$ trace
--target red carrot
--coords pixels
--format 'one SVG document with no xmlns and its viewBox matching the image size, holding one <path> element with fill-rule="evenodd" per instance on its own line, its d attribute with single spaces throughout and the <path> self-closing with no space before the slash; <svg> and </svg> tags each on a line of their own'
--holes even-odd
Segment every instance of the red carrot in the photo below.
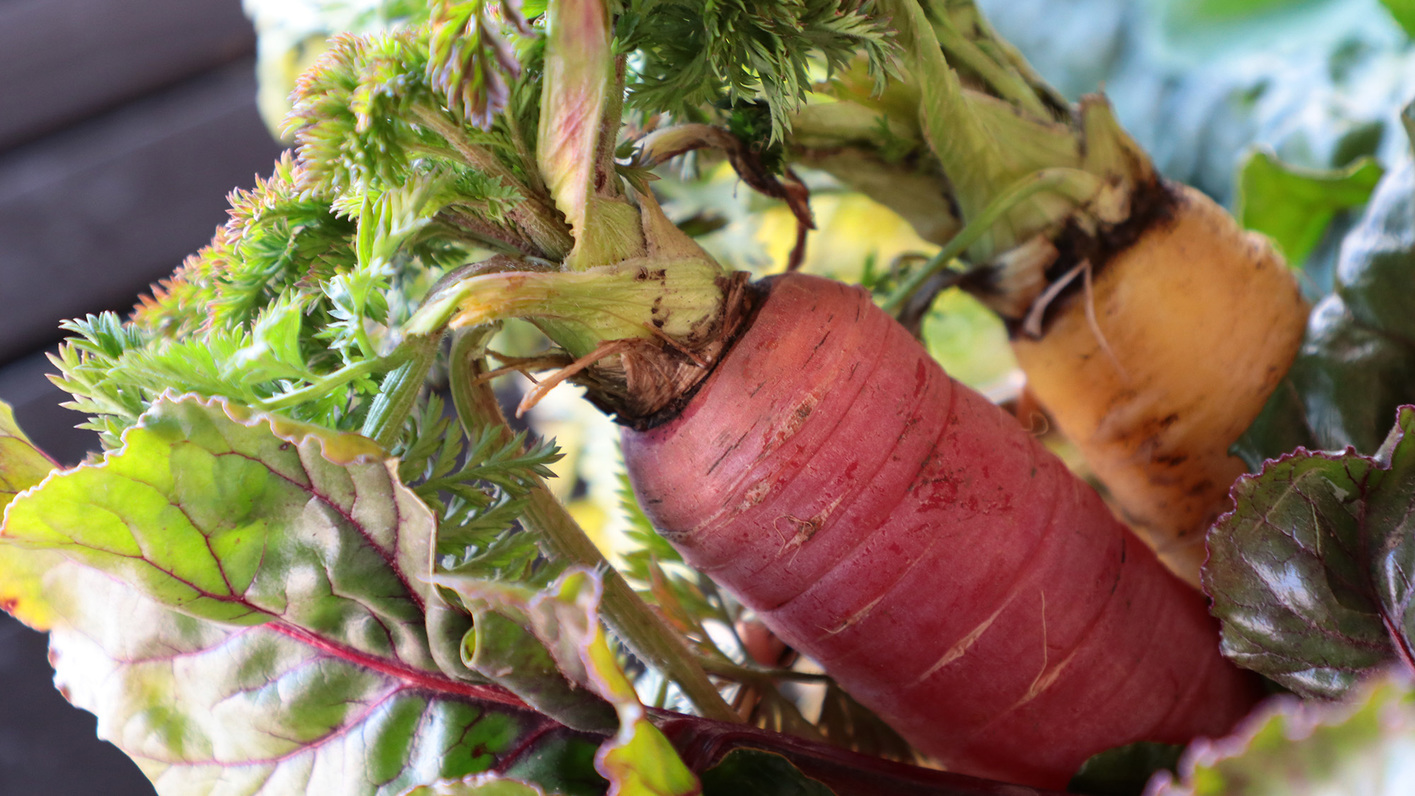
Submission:
<svg viewBox="0 0 1415 796">
<path fill-rule="evenodd" d="M 947 376 L 918 343 L 858 289 L 811 276 L 791 275 L 774 279 L 755 319 L 678 417 L 649 431 L 624 430 L 625 455 L 637 494 L 649 516 L 692 564 L 732 591 L 786 641 L 821 664 L 854 697 L 876 711 L 922 751 L 957 771 L 1045 787 L 1061 787 L 1087 757 L 1109 747 L 1143 740 L 1175 743 L 1226 731 L 1257 699 L 1253 683 L 1219 655 L 1217 630 L 1201 597 L 1178 581 L 1110 514 L 1098 496 L 1004 412 Z"/>
</svg>

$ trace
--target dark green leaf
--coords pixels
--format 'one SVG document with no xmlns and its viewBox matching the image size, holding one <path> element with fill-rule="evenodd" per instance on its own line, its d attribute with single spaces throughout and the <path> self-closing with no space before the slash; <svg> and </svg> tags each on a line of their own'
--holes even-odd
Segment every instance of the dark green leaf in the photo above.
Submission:
<svg viewBox="0 0 1415 796">
<path fill-rule="evenodd" d="M 1365 205 L 1380 180 L 1383 170 L 1373 158 L 1362 158 L 1340 170 L 1320 170 L 1300 168 L 1281 162 L 1272 151 L 1255 150 L 1240 168 L 1237 217 L 1245 228 L 1265 234 L 1274 241 L 1291 264 L 1301 264 L 1313 250 L 1339 210 Z"/>
<path fill-rule="evenodd" d="M 1067 786 L 1067 791 L 1082 796 L 1140 796 L 1151 777 L 1159 771 L 1175 771 L 1185 747 L 1168 744 L 1142 742 L 1108 750 L 1093 756 L 1085 762 Z"/>
<path fill-rule="evenodd" d="M 1146 792 L 1151 796 L 1352 796 L 1402 796 L 1411 792 L 1411 755 L 1415 748 L 1415 705 L 1407 678 L 1393 676 L 1364 687 L 1347 702 L 1333 704 L 1281 699 L 1269 703 L 1231 738 L 1198 740 L 1186 751 L 1179 768 L 1179 779 L 1162 773 Z"/>
<path fill-rule="evenodd" d="M 1415 406 L 1401 408 L 1396 425 L 1376 458 L 1349 451 L 1343 454 L 1298 452 L 1266 464 L 1259 475 L 1241 477 L 1232 492 L 1236 508 L 1217 522 L 1208 537 L 1210 556 L 1204 571 L 1204 587 L 1214 600 L 1213 612 L 1222 622 L 1222 649 L 1229 658 L 1307 696 L 1336 697 L 1346 692 L 1363 675 L 1397 661 L 1414 665 L 1415 611 L 1409 610 L 1415 593 L 1415 421 Z"/>
<path fill-rule="evenodd" d="M 1409 160 L 1384 178 L 1360 221 L 1343 242 L 1336 273 L 1336 292 L 1319 303 L 1312 313 L 1302 347 L 1289 372 L 1252 426 L 1233 448 L 1255 471 L 1264 460 L 1281 455 L 1300 445 L 1310 449 L 1337 450 L 1350 446 L 1370 455 L 1381 442 L 1396 407 L 1415 398 L 1415 313 L 1410 312 L 1410 297 L 1415 295 L 1415 167 Z"/>
<path fill-rule="evenodd" d="M 731 751 L 715 766 L 702 775 L 703 796 L 833 796 L 834 792 L 822 783 L 807 777 L 787 759 L 777 754 L 760 750 L 743 748 Z"/>
</svg>

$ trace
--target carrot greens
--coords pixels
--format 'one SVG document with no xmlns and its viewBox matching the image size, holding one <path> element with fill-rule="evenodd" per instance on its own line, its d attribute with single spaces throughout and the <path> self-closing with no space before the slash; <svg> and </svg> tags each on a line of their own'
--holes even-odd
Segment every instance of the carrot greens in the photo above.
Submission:
<svg viewBox="0 0 1415 796">
<path fill-rule="evenodd" d="M 1365 693 L 1367 711 L 1397 710 L 1408 698 L 1357 683 L 1392 662 L 1409 666 L 1410 167 L 1293 168 L 1265 153 L 1247 162 L 1243 215 L 1296 257 L 1328 246 L 1328 226 L 1373 197 L 1335 268 L 1337 291 L 1307 321 L 1307 304 L 1278 252 L 1195 189 L 1167 181 L 1102 96 L 1071 106 L 968 0 L 315 0 L 279 20 L 284 4 L 251 3 L 263 46 L 281 40 L 309 63 L 292 88 L 282 126 L 292 145 L 270 175 L 231 193 L 229 219 L 126 317 L 104 312 L 65 323 L 54 379 L 103 446 L 84 465 L 56 469 L 0 404 L 0 607 L 49 632 L 58 683 L 165 793 L 459 794 L 1042 793 L 1108 746 L 1224 733 L 1257 699 L 1253 677 L 1222 658 L 1206 596 L 1224 625 L 1223 652 L 1313 698 Z M 813 275 L 754 281 L 712 252 L 700 233 L 726 224 L 688 168 L 670 177 L 677 158 L 787 205 L 798 267 L 809 230 L 811 190 L 857 190 L 894 209 L 936 248 L 886 268 L 872 262 L 863 279 L 877 296 Z M 988 399 L 953 381 L 912 337 L 941 291 L 959 288 L 1002 319 L 1031 391 L 1089 462 L 1121 514 L 1194 586 L 1212 525 L 1201 596 L 1172 577 L 1087 484 Z M 515 414 L 537 407 L 563 381 L 622 425 L 629 550 L 603 552 L 547 484 L 563 452 L 510 418 L 497 376 L 538 373 Z M 1173 757 L 1150 744 L 1108 752 L 1088 763 L 1081 783 L 1142 774 Z M 1236 509 L 1212 524 L 1244 462 L 1262 471 L 1237 482 Z M 1179 775 L 1229 764 L 1191 750 Z M 900 763 L 930 756 L 962 773 Z"/>
</svg>

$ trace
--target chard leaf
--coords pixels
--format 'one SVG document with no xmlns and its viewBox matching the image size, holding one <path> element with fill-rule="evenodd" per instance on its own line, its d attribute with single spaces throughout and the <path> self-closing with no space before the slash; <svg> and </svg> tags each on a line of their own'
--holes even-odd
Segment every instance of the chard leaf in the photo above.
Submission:
<svg viewBox="0 0 1415 796">
<path fill-rule="evenodd" d="M 35 630 L 47 630 L 52 621 L 52 611 L 44 595 L 42 581 L 44 575 L 62 558 L 49 551 L 26 550 L 8 545 L 0 545 L 0 607 Z M 18 493 L 40 483 L 56 464 L 31 443 L 18 426 L 10 407 L 0 401 L 0 517 Z"/>
<path fill-rule="evenodd" d="M 161 398 L 123 438 L 124 447 L 93 463 L 59 474 L 11 504 L 0 539 L 32 548 L 49 548 L 129 582 L 159 602 L 196 617 L 244 626 L 276 621 L 293 632 L 310 633 L 360 653 L 394 657 L 409 666 L 436 671 L 427 649 L 423 609 L 429 587 L 418 578 L 429 570 L 433 516 L 396 477 L 396 467 L 373 442 L 356 435 L 335 433 L 248 411 L 220 400 L 168 396 Z"/>
<path fill-rule="evenodd" d="M 50 637 L 57 682 L 75 705 L 98 714 L 98 733 L 130 754 L 164 796 L 230 793 L 266 796 L 306 793 L 327 796 L 394 796 L 419 785 L 454 780 L 482 771 L 555 786 L 557 793 L 593 794 L 604 788 L 588 762 L 600 738 L 575 733 L 528 709 L 497 688 L 455 682 L 387 655 L 361 653 L 335 635 L 319 636 L 276 622 L 248 627 L 222 625 L 176 612 L 97 570 L 70 562 L 54 582 L 59 617 Z"/>
<path fill-rule="evenodd" d="M 1241 477 L 1232 490 L 1235 509 L 1220 519 L 1208 536 L 1210 556 L 1204 572 L 1204 587 L 1214 600 L 1213 612 L 1222 622 L 1222 649 L 1229 658 L 1307 696 L 1332 698 L 1347 693 L 1361 676 L 1399 660 L 1412 667 L 1412 639 L 1415 635 L 1415 497 L 1415 406 L 1401 407 L 1395 427 L 1376 456 L 1299 451 L 1267 464 L 1259 475 Z"/>
<path fill-rule="evenodd" d="M 1381 166 L 1371 157 L 1360 158 L 1342 169 L 1322 170 L 1301 168 L 1282 162 L 1272 151 L 1259 149 L 1251 153 L 1240 167 L 1237 216 L 1244 227 L 1264 234 L 1273 240 L 1290 263 L 1301 264 L 1315 248 L 1338 211 L 1364 205 L 1375 189 L 1383 173 Z"/>
<path fill-rule="evenodd" d="M 433 514 L 395 477 L 396 463 L 365 438 L 320 430 L 211 400 L 165 396 L 124 437 L 124 447 L 98 463 L 59 473 L 11 503 L 0 550 L 65 555 L 43 584 L 54 614 L 51 644 L 59 685 L 75 704 L 99 716 L 99 733 L 130 754 L 164 794 L 399 794 L 413 787 L 490 771 L 557 787 L 563 793 L 598 793 L 604 788 L 590 761 L 602 737 L 575 733 L 494 687 L 452 679 L 434 664 L 425 630 Z"/>
<path fill-rule="evenodd" d="M 588 730 L 611 730 L 615 724 L 615 713 L 609 705 L 591 693 L 584 691 L 560 673 L 553 656 L 525 625 L 526 617 L 512 607 L 497 608 L 488 601 L 473 612 L 474 629 L 463 638 L 463 660 L 466 665 L 516 694 L 538 709 L 570 726 Z"/>
<path fill-rule="evenodd" d="M 1348 446 L 1370 455 L 1379 446 L 1395 408 L 1415 396 L 1415 315 L 1409 312 L 1409 297 L 1415 294 L 1415 166 L 1409 158 L 1382 180 L 1358 224 L 1343 241 L 1336 271 L 1336 289 L 1313 309 L 1302 348 L 1289 371 L 1249 430 L 1238 440 L 1233 449 L 1255 471 L 1264 462 L 1301 446 L 1311 450 L 1341 450 Z"/>
<path fill-rule="evenodd" d="M 1151 796 L 1215 796 L 1238 793 L 1253 796 L 1391 796 L 1410 793 L 1415 777 L 1411 762 L 1415 757 L 1415 704 L 1407 678 L 1388 677 L 1359 690 L 1348 702 L 1338 704 L 1302 702 L 1284 697 L 1268 703 L 1234 735 L 1219 740 L 1201 739 L 1190 745 L 1180 764 L 1178 781 L 1167 772 L 1160 774 L 1145 792 Z"/>
<path fill-rule="evenodd" d="M 471 608 L 493 602 L 509 612 L 520 615 L 566 677 L 612 704 L 619 718 L 619 731 L 597 751 L 594 768 L 611 783 L 610 793 L 619 796 L 686 796 L 700 792 L 699 780 L 680 758 L 666 736 L 650 722 L 632 684 L 617 661 L 597 616 L 602 584 L 597 574 L 581 569 L 569 570 L 547 589 L 539 593 L 493 586 L 463 577 L 441 576 L 435 582 L 456 591 Z"/>
</svg>

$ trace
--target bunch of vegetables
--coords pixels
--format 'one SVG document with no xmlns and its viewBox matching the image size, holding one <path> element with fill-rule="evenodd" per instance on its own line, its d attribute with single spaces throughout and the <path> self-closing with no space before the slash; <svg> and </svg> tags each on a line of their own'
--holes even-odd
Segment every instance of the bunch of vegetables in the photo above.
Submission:
<svg viewBox="0 0 1415 796">
<path fill-rule="evenodd" d="M 825 0 L 706 4 L 654 0 L 436 1 L 385 33 L 340 36 L 300 79 L 287 122 L 297 147 L 251 190 L 232 193 L 231 220 L 132 313 L 70 322 L 56 377 L 104 440 L 102 458 L 59 471 L 0 413 L 0 601 L 21 620 L 50 632 L 61 688 L 168 793 L 991 793 L 1005 785 L 1064 788 L 1079 767 L 1114 769 L 1106 750 L 1142 742 L 1178 745 L 1228 732 L 1261 696 L 1255 670 L 1306 696 L 1338 697 L 1391 660 L 1413 665 L 1405 619 L 1410 409 L 1378 451 L 1286 455 L 1238 482 L 1235 507 L 1215 525 L 1203 580 L 1225 635 L 1197 590 L 1204 537 L 1245 465 L 1228 450 L 1241 436 L 1256 465 L 1299 444 L 1328 447 L 1331 424 L 1301 425 L 1290 413 L 1334 403 L 1369 440 L 1376 397 L 1323 396 L 1331 368 L 1355 368 L 1390 385 L 1412 373 L 1402 348 L 1374 370 L 1320 330 L 1407 342 L 1410 239 L 1353 242 L 1338 272 L 1340 326 L 1313 316 L 1279 255 L 1196 190 L 1164 181 L 1098 96 L 1069 107 L 964 0 Z M 923 264 L 874 281 L 882 309 L 867 291 L 795 272 L 757 281 L 710 256 L 659 204 L 652 167 L 699 148 L 722 154 L 750 187 L 790 204 L 805 239 L 811 218 L 797 168 L 818 168 L 895 206 L 941 249 Z M 615 571 L 545 487 L 555 447 L 511 430 L 491 385 L 500 371 L 541 374 L 521 408 L 568 380 L 620 423 L 641 548 Z M 1030 387 L 1117 503 L 1188 586 L 1013 416 L 947 376 L 909 331 L 942 288 L 969 290 L 1007 321 Z M 1411 222 L 1408 177 L 1379 192 L 1361 229 Z M 508 351 L 527 321 L 550 345 L 540 352 Z M 1393 683 L 1371 692 L 1375 711 L 1403 709 Z M 824 682 L 823 703 L 809 720 L 797 692 Z M 825 675 L 790 665 L 796 652 L 819 664 Z M 874 756 L 927 760 L 950 774 Z"/>
</svg>

